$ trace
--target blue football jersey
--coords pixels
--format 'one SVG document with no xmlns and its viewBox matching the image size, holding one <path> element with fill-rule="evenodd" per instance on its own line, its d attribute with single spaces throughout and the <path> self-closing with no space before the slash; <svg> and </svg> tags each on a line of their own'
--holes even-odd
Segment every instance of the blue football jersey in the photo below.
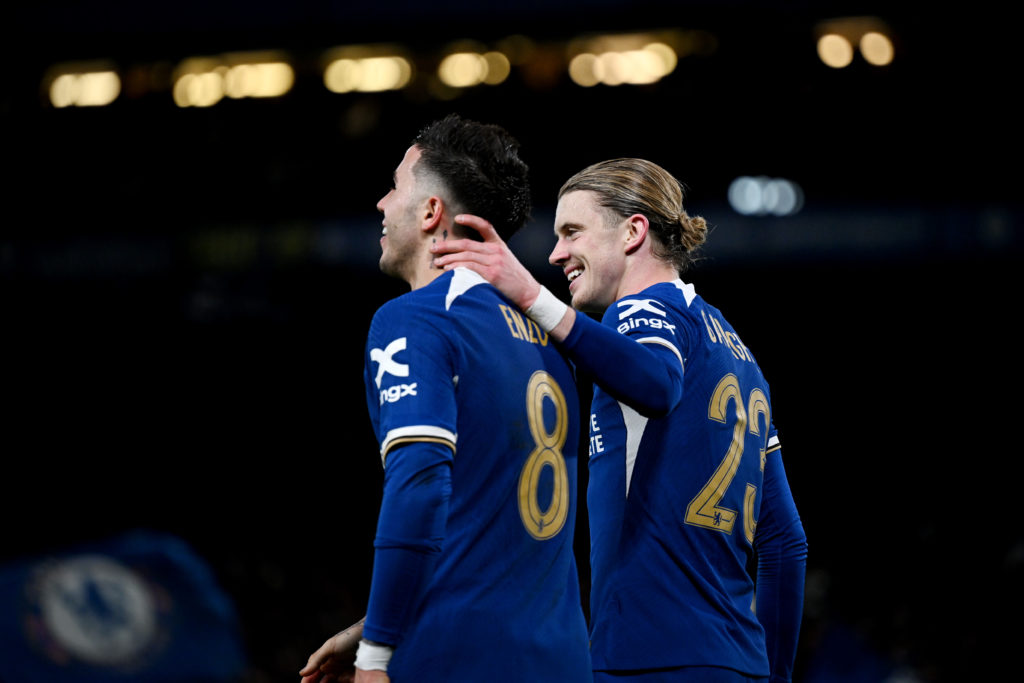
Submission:
<svg viewBox="0 0 1024 683">
<path fill-rule="evenodd" d="M 382 306 L 374 316 L 366 345 L 365 374 L 368 408 L 385 466 L 401 444 L 428 442 L 445 444 L 451 452 L 451 491 L 442 549 L 424 590 L 406 597 L 413 604 L 410 622 L 396 646 L 388 671 L 392 681 L 590 681 L 591 667 L 573 547 L 577 487 L 576 460 L 580 426 L 577 394 L 571 369 L 545 333 L 483 279 L 467 269 L 457 269 Z"/>
<path fill-rule="evenodd" d="M 664 418 L 646 418 L 595 387 L 591 414 L 588 502 L 592 546 L 591 643 L 594 669 L 638 669 L 685 666 L 725 666 L 752 675 L 769 675 L 763 630 L 754 613 L 754 581 L 748 573 L 760 503 L 765 454 L 778 445 L 771 418 L 769 388 L 751 352 L 718 310 L 707 304 L 690 285 L 678 280 L 657 284 L 615 303 L 605 311 L 602 323 L 662 353 L 683 368 L 682 401 Z"/>
</svg>

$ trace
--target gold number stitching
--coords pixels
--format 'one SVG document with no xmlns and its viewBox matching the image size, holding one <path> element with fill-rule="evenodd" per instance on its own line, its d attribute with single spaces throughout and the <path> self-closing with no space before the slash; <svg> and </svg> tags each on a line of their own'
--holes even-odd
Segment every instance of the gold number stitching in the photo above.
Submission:
<svg viewBox="0 0 1024 683">
<path fill-rule="evenodd" d="M 751 392 L 746 408 L 742 401 L 738 378 L 730 372 L 721 379 L 713 392 L 709 403 L 708 418 L 725 425 L 728 421 L 728 407 L 731 402 L 735 405 L 735 421 L 732 438 L 727 452 L 711 477 L 687 506 L 685 523 L 731 534 L 735 524 L 737 512 L 719 505 L 737 472 L 744 451 L 744 433 L 749 425 L 750 434 L 761 436 L 760 420 L 763 416 L 766 427 L 770 422 L 770 408 L 767 398 L 761 389 L 756 388 Z M 757 486 L 747 483 L 744 495 L 743 526 L 745 538 L 752 544 L 757 523 L 754 517 L 754 505 L 756 498 Z M 765 448 L 760 448 L 760 468 L 763 473 L 765 462 Z"/>
<path fill-rule="evenodd" d="M 756 436 L 761 436 L 760 423 L 760 418 L 764 417 L 766 430 L 770 422 L 770 407 L 766 396 L 760 388 L 755 388 L 750 394 L 747 411 L 749 422 L 749 432 Z M 744 506 L 745 507 L 744 516 L 745 521 L 744 530 L 747 541 L 753 544 L 757 521 L 754 517 L 754 506 L 757 490 L 755 485 L 748 483 L 746 486 Z M 759 458 L 760 472 L 764 472 L 766 456 L 765 440 L 761 439 L 761 444 L 765 444 L 759 448 Z"/>
<path fill-rule="evenodd" d="M 554 378 L 544 371 L 537 371 L 531 376 L 526 393 L 527 418 L 535 447 L 528 457 L 519 477 L 518 490 L 519 512 L 525 528 L 537 540 L 546 540 L 556 536 L 565 524 L 569 508 L 569 487 L 568 474 L 563 452 L 568 430 L 566 403 L 564 395 Z M 554 475 L 552 498 L 546 510 L 541 510 L 537 495 L 541 474 L 545 466 L 551 467 Z M 547 432 L 543 416 L 543 403 L 546 398 L 554 402 L 555 424 L 552 432 Z"/>
<path fill-rule="evenodd" d="M 688 505 L 685 518 L 686 522 L 698 526 L 730 533 L 735 522 L 736 512 L 718 505 L 734 477 L 743 453 L 743 435 L 746 425 L 746 413 L 740 398 L 740 389 L 737 377 L 730 373 L 721 379 L 713 392 L 709 405 L 708 419 L 725 424 L 727 420 L 727 409 L 730 402 L 736 405 L 736 420 L 729 448 L 725 456 L 709 480 Z"/>
</svg>

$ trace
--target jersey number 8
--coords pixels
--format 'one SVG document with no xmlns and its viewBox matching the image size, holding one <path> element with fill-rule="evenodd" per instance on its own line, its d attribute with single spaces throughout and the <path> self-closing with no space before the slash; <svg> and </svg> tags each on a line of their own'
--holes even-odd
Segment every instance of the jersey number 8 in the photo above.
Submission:
<svg viewBox="0 0 1024 683">
<path fill-rule="evenodd" d="M 558 534 L 567 519 L 570 499 L 568 473 L 563 453 L 568 427 L 566 401 L 563 393 L 554 378 L 544 371 L 537 371 L 531 376 L 526 393 L 526 409 L 529 427 L 535 446 L 527 458 L 519 477 L 518 492 L 519 511 L 524 527 L 531 536 L 538 540 L 547 540 Z M 551 500 L 546 509 L 541 511 L 538 497 L 541 475 L 546 466 L 553 469 L 553 482 Z M 554 429 L 549 433 L 545 424 L 543 408 L 545 399 L 549 399 L 554 405 Z"/>
</svg>

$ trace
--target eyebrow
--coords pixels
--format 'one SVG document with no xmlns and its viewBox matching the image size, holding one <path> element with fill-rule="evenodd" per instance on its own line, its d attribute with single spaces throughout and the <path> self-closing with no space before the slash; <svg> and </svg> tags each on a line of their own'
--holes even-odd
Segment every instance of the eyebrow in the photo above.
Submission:
<svg viewBox="0 0 1024 683">
<path fill-rule="evenodd" d="M 577 223 L 571 222 L 565 222 L 564 224 L 558 225 L 554 227 L 554 232 L 557 234 L 563 234 L 567 232 L 572 229 L 582 230 L 585 227 Z"/>
</svg>

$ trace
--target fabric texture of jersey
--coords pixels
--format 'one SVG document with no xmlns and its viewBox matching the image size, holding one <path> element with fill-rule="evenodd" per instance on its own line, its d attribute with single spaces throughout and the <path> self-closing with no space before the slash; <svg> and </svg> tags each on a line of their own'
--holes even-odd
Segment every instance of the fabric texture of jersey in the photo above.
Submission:
<svg viewBox="0 0 1024 683">
<path fill-rule="evenodd" d="M 410 615 L 387 671 L 392 681 L 590 681 L 591 669 L 573 547 L 577 487 L 576 458 L 580 423 L 577 397 L 570 367 L 543 331 L 479 276 L 458 268 L 382 306 L 374 316 L 366 345 L 365 374 L 368 408 L 386 469 L 390 458 L 402 458 L 402 445 L 422 443 L 443 444 L 450 455 L 451 489 L 443 541 L 424 589 L 401 597 L 410 602 Z"/>
<path fill-rule="evenodd" d="M 751 676 L 769 676 L 764 630 L 754 613 L 754 582 L 747 570 L 754 555 L 753 534 L 760 511 L 765 453 L 777 448 L 778 441 L 771 417 L 769 387 L 752 355 L 720 312 L 697 296 L 691 285 L 678 281 L 657 284 L 614 303 L 605 313 L 601 323 L 643 343 L 683 377 L 682 400 L 666 417 L 648 418 L 623 405 L 598 386 L 594 390 L 589 468 L 588 511 L 591 528 L 591 643 L 595 670 L 640 669 L 686 666 L 725 666 Z"/>
</svg>

